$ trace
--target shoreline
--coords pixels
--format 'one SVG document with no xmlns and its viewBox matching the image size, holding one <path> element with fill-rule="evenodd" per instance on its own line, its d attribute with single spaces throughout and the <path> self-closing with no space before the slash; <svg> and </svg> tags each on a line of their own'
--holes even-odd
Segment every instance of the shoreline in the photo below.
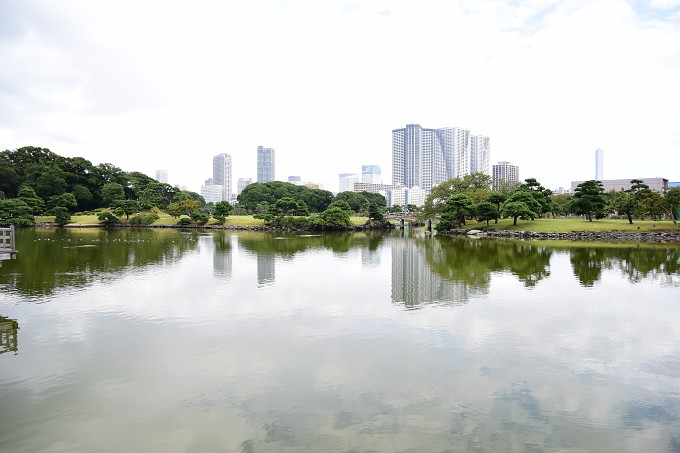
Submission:
<svg viewBox="0 0 680 453">
<path fill-rule="evenodd" d="M 464 235 L 469 237 L 478 238 L 484 237 L 510 239 L 541 240 L 561 240 L 582 241 L 586 242 L 591 241 L 607 241 L 616 242 L 620 241 L 635 242 L 657 242 L 680 243 L 680 230 L 676 232 L 672 231 L 649 231 L 632 233 L 620 231 L 588 231 L 554 232 L 512 231 L 507 230 L 485 229 L 472 229 L 468 230 L 460 229 L 439 232 L 436 234 L 450 236 L 459 236 Z"/>
</svg>

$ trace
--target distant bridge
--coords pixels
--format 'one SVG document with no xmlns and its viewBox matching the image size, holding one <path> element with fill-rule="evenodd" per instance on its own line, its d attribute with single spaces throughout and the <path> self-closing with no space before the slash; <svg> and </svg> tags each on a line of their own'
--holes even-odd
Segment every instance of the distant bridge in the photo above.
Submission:
<svg viewBox="0 0 680 453">
<path fill-rule="evenodd" d="M 15 229 L 13 225 L 8 228 L 0 228 L 0 267 L 2 263 L 2 260 L 9 259 L 15 259 L 17 254 L 15 238 Z"/>
</svg>

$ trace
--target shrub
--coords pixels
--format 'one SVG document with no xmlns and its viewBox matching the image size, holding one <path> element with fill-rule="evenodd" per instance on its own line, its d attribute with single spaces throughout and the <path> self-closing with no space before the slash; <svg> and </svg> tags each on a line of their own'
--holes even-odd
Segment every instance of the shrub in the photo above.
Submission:
<svg viewBox="0 0 680 453">
<path fill-rule="evenodd" d="M 129 225 L 150 225 L 160 218 L 156 213 L 146 213 L 144 214 L 140 214 L 133 217 L 129 220 Z"/>
<path fill-rule="evenodd" d="M 178 220 L 177 225 L 183 226 L 187 226 L 191 224 L 192 222 L 190 218 L 184 217 Z"/>
</svg>

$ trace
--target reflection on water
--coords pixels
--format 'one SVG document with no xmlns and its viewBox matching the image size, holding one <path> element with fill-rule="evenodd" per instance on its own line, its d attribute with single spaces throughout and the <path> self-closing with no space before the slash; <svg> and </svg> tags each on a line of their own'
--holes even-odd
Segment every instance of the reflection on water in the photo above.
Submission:
<svg viewBox="0 0 680 453">
<path fill-rule="evenodd" d="M 19 329 L 17 320 L 7 318 L 0 316 L 0 354 L 8 352 L 14 352 L 16 355 L 18 351 L 18 331 Z"/>
<path fill-rule="evenodd" d="M 0 451 L 285 451 L 532 451 L 595 452 L 679 451 L 680 441 L 680 311 L 678 297 L 678 247 L 481 240 L 433 236 L 411 232 L 308 235 L 160 230 L 21 230 L 19 257 L 0 270 Z M 19 323 L 21 327 L 21 354 L 17 354 Z"/>
</svg>

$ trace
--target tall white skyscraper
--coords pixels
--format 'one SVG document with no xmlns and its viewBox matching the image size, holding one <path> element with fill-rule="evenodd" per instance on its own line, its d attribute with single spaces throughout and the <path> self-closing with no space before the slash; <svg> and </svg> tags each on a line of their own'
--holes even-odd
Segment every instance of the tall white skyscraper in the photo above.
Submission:
<svg viewBox="0 0 680 453">
<path fill-rule="evenodd" d="M 168 171 L 166 170 L 156 170 L 156 177 L 155 179 L 159 182 L 168 184 Z"/>
<path fill-rule="evenodd" d="M 595 150 L 595 180 L 600 181 L 603 179 L 603 150 L 599 148 Z"/>
<path fill-rule="evenodd" d="M 359 176 L 355 173 L 343 173 L 339 175 L 339 193 L 342 192 L 350 191 L 350 192 L 354 190 L 354 183 L 359 181 Z"/>
<path fill-rule="evenodd" d="M 510 162 L 504 161 L 493 165 L 492 168 L 492 185 L 494 189 L 498 189 L 502 184 L 504 182 L 512 181 L 519 182 L 519 166 L 511 165 Z"/>
<path fill-rule="evenodd" d="M 471 139 L 469 130 L 460 128 L 423 129 L 419 124 L 409 124 L 405 128 L 392 130 L 393 160 L 393 185 L 403 185 L 410 188 L 416 186 L 428 191 L 433 187 L 451 178 L 460 177 L 473 172 L 481 172 L 489 174 L 489 138 L 484 136 L 475 136 Z"/>
<path fill-rule="evenodd" d="M 258 146 L 257 151 L 257 182 L 263 183 L 273 181 L 275 180 L 275 153 L 273 148 L 265 148 L 262 146 Z"/>
<path fill-rule="evenodd" d="M 237 181 L 237 196 L 240 195 L 244 188 L 253 183 L 252 178 L 239 178 Z"/>
<path fill-rule="evenodd" d="M 213 157 L 213 185 L 222 185 L 222 200 L 230 201 L 232 193 L 232 164 L 231 155 L 223 153 Z"/>
<path fill-rule="evenodd" d="M 362 165 L 362 169 L 361 182 L 365 183 L 374 184 L 378 184 L 382 183 L 381 167 L 378 165 Z"/>
</svg>

